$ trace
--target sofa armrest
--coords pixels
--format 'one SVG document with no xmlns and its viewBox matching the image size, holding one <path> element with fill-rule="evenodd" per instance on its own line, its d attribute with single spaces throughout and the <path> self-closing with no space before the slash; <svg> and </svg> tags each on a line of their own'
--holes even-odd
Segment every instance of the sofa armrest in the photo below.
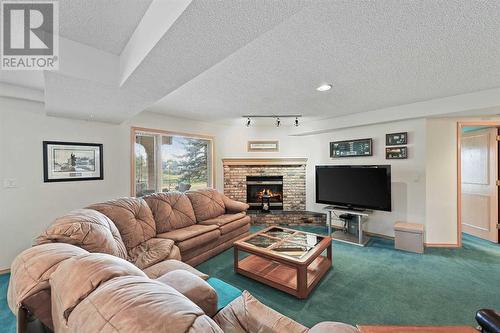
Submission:
<svg viewBox="0 0 500 333">
<path fill-rule="evenodd" d="M 323 322 L 317 324 L 310 329 L 308 333 L 360 333 L 360 332 L 356 327 L 346 324 L 338 322 Z"/>
<path fill-rule="evenodd" d="M 255 332 L 278 333 L 284 332 L 289 333 L 305 333 L 309 330 L 304 326 L 285 316 L 261 303 L 245 290 L 241 296 L 234 300 L 224 308 L 220 310 L 214 318 L 215 321 L 224 332 Z"/>
<path fill-rule="evenodd" d="M 156 280 L 172 287 L 185 296 L 202 309 L 210 317 L 214 316 L 217 311 L 217 306 L 218 298 L 215 289 L 205 281 L 199 277 L 188 271 L 180 269 L 169 272 L 158 278 Z"/>
<path fill-rule="evenodd" d="M 246 203 L 241 202 L 231 199 L 226 196 L 222 194 L 222 198 L 226 209 L 226 212 L 231 213 L 233 213 L 244 212 L 248 210 L 250 206 Z"/>
</svg>

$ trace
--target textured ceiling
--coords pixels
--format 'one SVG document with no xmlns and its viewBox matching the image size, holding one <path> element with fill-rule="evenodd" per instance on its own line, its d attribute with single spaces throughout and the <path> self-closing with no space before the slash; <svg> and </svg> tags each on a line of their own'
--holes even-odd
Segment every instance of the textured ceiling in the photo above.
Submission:
<svg viewBox="0 0 500 333">
<path fill-rule="evenodd" d="M 133 33 L 140 22 L 152 0 L 60 0 L 60 33 L 64 37 L 95 48 L 72 48 L 62 42 L 60 71 L 44 72 L 44 83 L 41 76 L 21 73 L 0 73 L 0 81 L 40 89 L 45 82 L 45 106 L 47 114 L 87 119 L 120 122 L 144 110 L 182 117 L 211 121 L 235 119 L 245 114 L 304 114 L 307 120 L 334 117 L 500 87 L 500 1 L 411 1 L 389 0 L 367 1 L 251 0 L 237 1 L 193 0 L 144 58 L 120 87 L 118 71 L 119 55 Z M 333 89 L 322 94 L 314 89 L 322 83 L 333 83 Z"/>
<path fill-rule="evenodd" d="M 206 120 L 216 120 L 248 114 L 284 114 L 297 113 L 320 118 L 331 117 L 470 92 L 500 86 L 500 1 L 399 1 L 315 1 L 272 30 L 264 34 L 162 99 L 148 110 L 167 114 Z M 322 94 L 314 89 L 323 82 L 332 82 L 333 89 Z"/>
<path fill-rule="evenodd" d="M 59 3 L 59 12 L 60 36 L 118 55 L 123 49 L 152 1 L 153 0 L 61 0 Z"/>
<path fill-rule="evenodd" d="M 88 119 L 92 113 L 94 119 L 116 122 L 120 122 L 142 111 L 147 107 L 224 59 L 262 34 L 272 29 L 302 8 L 307 1 L 277 1 L 259 0 L 234 2 L 230 1 L 197 0 L 192 2 L 143 60 L 121 87 L 81 80 L 55 72 L 46 72 L 46 109 L 48 114 Z"/>
</svg>

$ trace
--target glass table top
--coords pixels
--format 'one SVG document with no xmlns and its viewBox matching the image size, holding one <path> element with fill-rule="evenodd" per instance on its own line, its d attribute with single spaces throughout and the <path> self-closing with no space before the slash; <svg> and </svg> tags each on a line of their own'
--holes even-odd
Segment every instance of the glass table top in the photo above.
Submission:
<svg viewBox="0 0 500 333">
<path fill-rule="evenodd" d="M 264 249 L 286 256 L 299 259 L 303 257 L 325 238 L 324 236 L 317 235 L 289 229 L 278 227 L 274 227 L 266 231 L 262 231 L 257 233 L 252 237 L 243 242 L 244 243 L 250 244 L 256 247 Z"/>
</svg>

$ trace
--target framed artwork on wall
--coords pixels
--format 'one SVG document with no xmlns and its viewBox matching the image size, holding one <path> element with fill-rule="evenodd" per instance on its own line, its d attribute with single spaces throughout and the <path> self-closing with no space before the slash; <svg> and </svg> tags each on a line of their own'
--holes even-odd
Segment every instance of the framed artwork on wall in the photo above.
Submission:
<svg viewBox="0 0 500 333">
<path fill-rule="evenodd" d="M 404 145 L 408 143 L 408 132 L 400 132 L 398 133 L 394 133 L 386 134 L 386 146 Z"/>
<path fill-rule="evenodd" d="M 386 148 L 386 159 L 407 159 L 408 157 L 408 148 L 405 146 L 401 147 L 394 147 Z"/>
<path fill-rule="evenodd" d="M 279 141 L 275 140 L 276 141 L 248 141 L 248 143 L 247 148 L 248 152 L 278 152 L 279 150 Z"/>
<path fill-rule="evenodd" d="M 47 141 L 43 141 L 44 182 L 59 182 L 74 181 L 99 180 L 103 179 L 103 144 L 71 142 Z"/>
<path fill-rule="evenodd" d="M 342 141 L 338 141 L 330 142 L 330 158 L 355 157 L 372 156 L 373 154 L 372 150 L 373 142 L 371 138 L 366 139 L 348 140 Z"/>
</svg>

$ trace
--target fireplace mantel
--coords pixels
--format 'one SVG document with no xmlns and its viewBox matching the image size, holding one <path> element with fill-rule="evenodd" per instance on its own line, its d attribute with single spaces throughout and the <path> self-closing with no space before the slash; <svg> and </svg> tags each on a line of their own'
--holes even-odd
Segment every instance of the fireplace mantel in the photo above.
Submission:
<svg viewBox="0 0 500 333">
<path fill-rule="evenodd" d="M 240 165 L 244 166 L 257 165 L 306 165 L 307 161 L 307 158 L 224 158 L 222 160 L 224 166 L 235 166 Z"/>
</svg>

